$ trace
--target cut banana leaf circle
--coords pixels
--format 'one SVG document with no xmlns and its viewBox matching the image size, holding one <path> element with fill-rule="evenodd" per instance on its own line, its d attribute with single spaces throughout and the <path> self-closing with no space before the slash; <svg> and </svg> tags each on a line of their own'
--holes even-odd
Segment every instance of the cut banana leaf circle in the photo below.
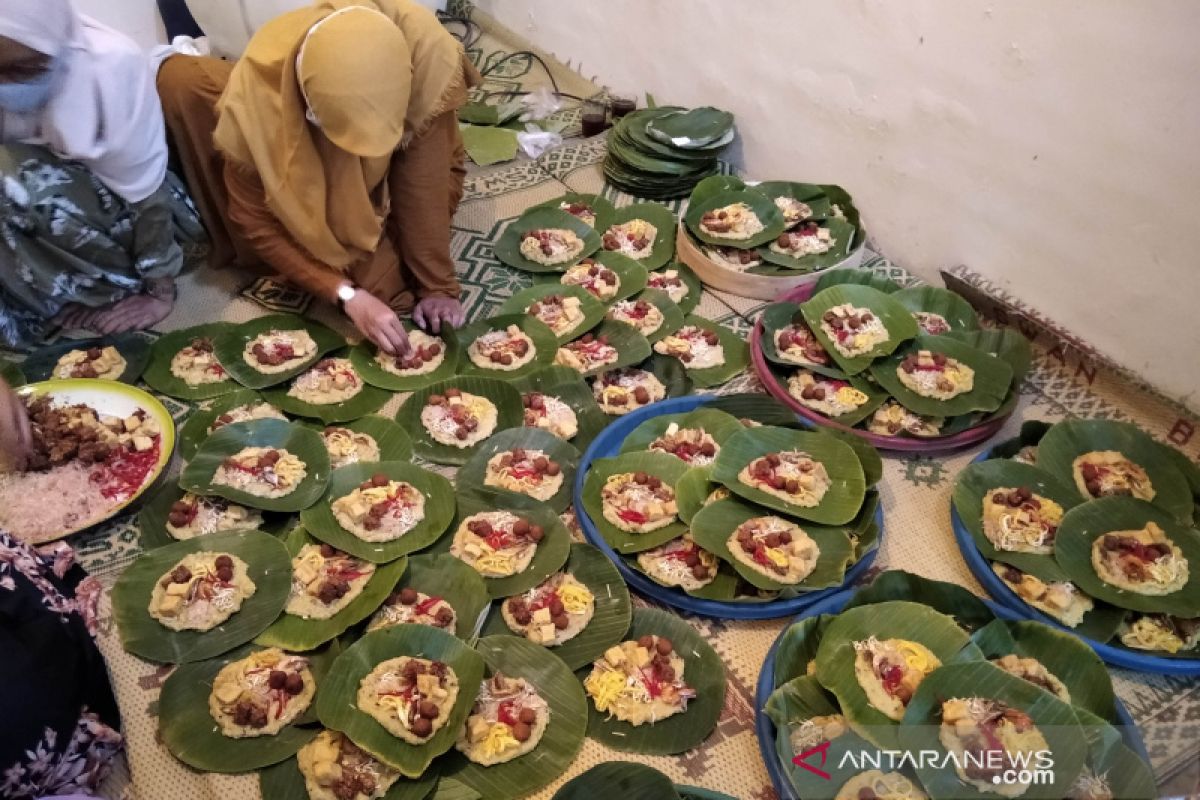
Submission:
<svg viewBox="0 0 1200 800">
<path fill-rule="evenodd" d="M 912 315 L 905 307 L 888 295 L 869 286 L 854 284 L 841 284 L 823 290 L 801 305 L 801 310 L 810 328 L 822 345 L 842 370 L 849 374 L 856 374 L 866 369 L 874 359 L 891 354 L 904 342 L 915 337 L 918 332 L 918 327 Z M 840 352 L 822 325 L 822 316 L 831 309 L 848 303 L 853 309 L 870 311 L 887 329 L 887 338 L 860 355 L 849 356 Z"/>
<path fill-rule="evenodd" d="M 1088 749 L 1087 741 L 1073 708 L 1036 686 L 984 662 L 943 665 L 924 679 L 909 704 L 905 715 L 902 734 L 907 748 L 917 744 L 921 750 L 946 751 L 939 739 L 943 701 L 950 698 L 980 697 L 994 699 L 1028 714 L 1046 741 L 1052 757 L 1051 780 L 1029 786 L 1021 797 L 1042 798 L 1060 798 L 1066 796 L 1083 767 Z M 992 792 L 984 793 L 961 780 L 954 768 L 939 769 L 920 764 L 917 771 L 922 783 L 932 798 L 980 798 L 995 796 Z"/>
<path fill-rule="evenodd" d="M 556 335 L 557 344 L 562 344 L 580 336 L 600 323 L 605 316 L 606 306 L 582 287 L 549 283 L 541 283 L 520 291 L 510 297 L 499 309 L 497 313 L 502 316 L 528 316 L 530 307 L 537 302 L 549 296 L 570 297 L 576 298 L 580 304 L 581 319 L 571 328 Z"/>
<path fill-rule="evenodd" d="M 523 396 L 535 392 L 558 399 L 570 407 L 575 414 L 578 432 L 568 440 L 579 452 L 583 452 L 603 429 L 608 425 L 609 419 L 596 403 L 591 389 L 574 369 L 567 367 L 555 365 L 513 382 Z"/>
<path fill-rule="evenodd" d="M 817 294 L 833 286 L 860 285 L 868 286 L 886 294 L 890 294 L 900 290 L 900 285 L 885 275 L 866 269 L 837 269 L 825 273 L 818 280 L 814 288 L 813 295 Z"/>
<path fill-rule="evenodd" d="M 828 428 L 819 428 L 816 432 L 832 437 L 850 446 L 855 452 L 863 468 L 865 485 L 869 489 L 879 483 L 883 475 L 883 461 L 877 449 L 869 442 L 851 432 Z"/>
<path fill-rule="evenodd" d="M 774 688 L 778 688 L 790 681 L 797 678 L 811 675 L 809 665 L 815 661 L 822 637 L 835 616 L 828 613 L 813 617 L 804 617 L 791 624 L 781 638 L 774 658 Z"/>
<path fill-rule="evenodd" d="M 848 258 L 857 243 L 855 226 L 845 220 L 835 217 L 819 220 L 818 225 L 828 230 L 831 238 L 831 246 L 826 252 L 795 256 L 774 250 L 771 246 L 774 242 L 770 241 L 757 248 L 757 252 L 764 262 L 780 267 L 787 271 L 781 274 L 793 274 L 797 272 L 815 272 L 835 266 Z"/>
<path fill-rule="evenodd" d="M 654 285 L 656 281 L 665 280 L 671 278 L 677 279 L 682 283 L 684 294 L 676 303 L 681 312 L 685 315 L 692 313 L 699 304 L 703 290 L 703 284 L 690 268 L 679 262 L 674 262 L 648 276 L 648 285 L 652 288 L 663 289 Z M 668 275 L 672 272 L 676 273 L 672 276 Z"/>
<path fill-rule="evenodd" d="M 301 512 L 301 523 L 311 535 L 339 549 L 376 564 L 383 564 L 429 546 L 445 533 L 455 514 L 455 495 L 451 484 L 446 478 L 407 462 L 379 462 L 348 465 L 333 472 L 322 500 Z M 416 525 L 396 540 L 385 542 L 367 542 L 344 528 L 334 515 L 332 504 L 341 497 L 352 494 L 363 482 L 380 473 L 391 480 L 409 483 L 424 496 L 424 515 Z"/>
<path fill-rule="evenodd" d="M 792 410 L 776 399 L 766 394 L 753 392 L 721 395 L 713 397 L 709 403 L 709 407 L 725 411 L 742 422 L 745 427 L 755 427 L 754 423 L 768 426 L 807 429 Z"/>
<path fill-rule="evenodd" d="M 533 208 L 551 208 L 566 211 L 565 206 L 582 206 L 578 213 L 583 214 L 589 212 L 596 218 L 592 226 L 595 230 L 602 231 L 606 230 L 611 223 L 611 219 L 616 210 L 611 202 L 599 194 L 585 194 L 569 192 L 562 196 L 538 205 Z"/>
<path fill-rule="evenodd" d="M 1125 738 L 1120 730 L 1085 709 L 1076 707 L 1075 712 L 1082 726 L 1088 742 L 1086 769 L 1094 777 L 1103 776 L 1102 780 L 1112 792 L 1112 797 L 1133 800 L 1151 800 L 1160 796 L 1153 773 L 1145 761 L 1125 744 Z"/>
<path fill-rule="evenodd" d="M 413 455 L 412 441 L 407 431 L 392 420 L 378 415 L 368 415 L 350 422 L 327 426 L 310 420 L 301 423 L 319 431 L 332 427 L 342 428 L 369 436 L 376 442 L 380 451 L 379 461 L 406 461 L 411 459 Z"/>
<path fill-rule="evenodd" d="M 1037 459 L 1039 466 L 1070 485 L 1076 486 L 1083 498 L 1090 499 L 1080 478 L 1075 475 L 1074 463 L 1079 457 L 1092 452 L 1116 451 L 1146 471 L 1154 495 L 1152 502 L 1182 521 L 1191 521 L 1194 505 L 1189 483 L 1172 459 L 1164 457 L 1160 445 L 1132 424 L 1107 420 L 1070 420 L 1054 424 L 1038 444 Z"/>
<path fill-rule="evenodd" d="M 718 193 L 698 203 L 690 203 L 684 219 L 686 226 L 697 239 L 708 244 L 748 249 L 757 247 L 778 237 L 784 230 L 784 219 L 771 198 L 756 189 L 745 189 Z M 742 239 L 717 236 L 704 230 L 702 220 L 705 214 L 711 211 L 721 212 L 727 207 L 739 204 L 748 206 L 760 225 L 760 230 Z"/>
<path fill-rule="evenodd" d="M 612 797 L 624 800 L 680 800 L 680 796 L 671 780 L 665 775 L 652 767 L 630 762 L 610 761 L 598 765 L 577 776 L 562 786 L 554 795 L 552 800 L 595 800 L 599 798 Z"/>
<path fill-rule="evenodd" d="M 713 466 L 713 479 L 751 502 L 820 524 L 841 525 L 853 520 L 862 506 L 866 488 L 863 466 L 855 452 L 848 444 L 825 434 L 772 427 L 761 427 L 742 430 L 726 441 Z M 752 462 L 766 454 L 800 450 L 824 466 L 831 482 L 829 488 L 816 506 L 806 507 L 796 505 L 742 482 L 738 475 Z"/>
<path fill-rule="evenodd" d="M 663 320 L 655 331 L 646 335 L 647 339 L 651 344 L 678 330 L 684 324 L 684 314 L 678 305 L 669 298 L 666 293 L 656 289 L 647 288 L 633 298 L 629 302 L 645 301 L 651 303 L 662 314 Z M 607 319 L 623 322 L 613 316 L 613 309 L 609 308 L 607 312 Z"/>
<path fill-rule="evenodd" d="M 936 315 L 949 326 L 949 330 L 944 330 L 935 320 L 931 320 L 924 325 L 918 320 L 918 324 L 926 334 L 935 335 L 956 331 L 979 331 L 979 318 L 973 307 L 961 296 L 944 288 L 927 285 L 914 285 L 893 293 L 892 297 L 912 312 Z"/>
<path fill-rule="evenodd" d="M 953 617 L 959 626 L 969 631 L 975 631 L 995 620 L 995 615 L 982 600 L 970 591 L 957 584 L 929 579 L 918 575 L 900 570 L 889 570 L 878 576 L 873 583 L 857 591 L 850 599 L 843 610 L 897 600 L 903 600 L 919 603 L 945 615 Z"/>
<path fill-rule="evenodd" d="M 290 314 L 277 314 L 257 318 L 241 324 L 218 336 L 214 343 L 217 359 L 232 378 L 242 385 L 255 389 L 261 389 L 285 382 L 309 368 L 325 354 L 346 345 L 344 338 L 320 323 Z M 317 351 L 302 363 L 283 371 L 275 373 L 262 372 L 247 362 L 244 353 L 247 344 L 257 337 L 274 330 L 279 331 L 305 330 L 316 343 Z"/>
<path fill-rule="evenodd" d="M 453 532 L 471 515 L 487 511 L 509 511 L 543 528 L 545 536 L 538 545 L 531 563 L 526 569 L 509 577 L 499 578 L 483 577 L 490 598 L 508 597 L 528 591 L 562 568 L 568 557 L 571 545 L 570 533 L 551 507 L 538 501 L 519 495 L 505 495 L 485 489 L 463 490 L 459 491 L 459 511 L 452 527 Z M 452 543 L 453 533 L 440 540 L 434 548 L 434 552 L 448 552 Z"/>
<path fill-rule="evenodd" d="M 182 473 L 179 483 L 181 488 L 201 495 L 216 495 L 245 506 L 271 511 L 289 512 L 300 511 L 315 503 L 324 491 L 330 475 L 328 454 L 319 433 L 303 426 L 274 419 L 263 419 L 223 427 L 207 438 Z M 306 475 L 290 493 L 277 498 L 260 497 L 243 490 L 214 482 L 216 474 L 226 459 L 249 447 L 284 449 L 298 458 L 305 464 Z"/>
<path fill-rule="evenodd" d="M 549 705 L 549 720 L 539 744 L 529 753 L 504 763 L 486 767 L 471 762 L 458 751 L 451 753 L 440 769 L 441 774 L 463 783 L 487 798 L 497 800 L 515 800 L 533 793 L 555 781 L 568 770 L 583 743 L 587 725 L 587 702 L 581 686 L 567 665 L 542 646 L 505 636 L 481 638 L 474 647 L 486 661 L 488 674 L 524 678 Z"/>
<path fill-rule="evenodd" d="M 303 775 L 299 769 L 297 761 L 294 757 L 259 772 L 259 788 L 263 800 L 302 800 L 309 797 Z M 428 800 L 436 789 L 438 782 L 437 770 L 430 770 L 424 775 L 417 779 L 400 778 L 380 800 Z M 321 729 L 317 728 L 313 733 L 319 733 Z"/>
<path fill-rule="evenodd" d="M 939 417 L 950 417 L 977 411 L 989 412 L 998 409 L 1009 395 L 1012 382 L 1012 370 L 1004 360 L 966 345 L 952 337 L 919 335 L 909 344 L 888 357 L 875 362 L 870 367 L 870 375 L 904 407 L 917 414 Z M 974 371 L 973 386 L 970 390 L 944 400 L 920 394 L 903 383 L 900 374 L 904 360 L 924 350 L 944 355 L 965 365 Z"/>
<path fill-rule="evenodd" d="M 1064 685 L 1069 695 L 1069 702 L 1111 722 L 1116 718 L 1114 691 L 1107 667 L 1091 648 L 1075 637 L 1038 622 L 996 620 L 975 633 L 971 638 L 989 661 L 1009 655 L 1035 659 Z"/>
<path fill-rule="evenodd" d="M 494 253 L 499 261 L 513 268 L 533 273 L 561 272 L 596 252 L 601 246 L 600 234 L 584 221 L 559 208 L 536 207 L 527 211 L 507 226 L 494 246 Z M 583 248 L 576 256 L 561 263 L 546 265 L 527 258 L 521 251 L 522 240 L 529 232 L 540 229 L 564 229 L 574 232 L 583 242 Z"/>
<path fill-rule="evenodd" d="M 244 738 L 231 738 L 221 733 L 210 712 L 209 701 L 213 683 L 221 669 L 263 648 L 246 646 L 220 657 L 197 663 L 184 664 L 176 669 L 162 685 L 158 708 L 159 734 L 168 750 L 182 762 L 198 770 L 221 773 L 243 773 L 269 766 L 292 757 L 318 733 L 319 729 L 301 726 L 311 714 L 311 709 L 277 734 Z M 319 694 L 331 665 L 339 651 L 336 644 L 325 652 L 309 654 L 309 665 Z"/>
<path fill-rule="evenodd" d="M 398 625 L 368 633 L 343 652 L 335 662 L 317 698 L 317 715 L 325 726 L 346 733 L 357 745 L 409 777 L 419 777 L 425 773 L 433 759 L 451 748 L 473 705 L 484 671 L 484 661 L 478 654 L 449 633 L 425 625 Z M 458 696 L 444 725 L 422 745 L 412 745 L 392 735 L 371 716 L 357 707 L 357 696 L 360 683 L 378 663 L 402 656 L 417 657 L 444 662 L 453 670 L 459 682 Z"/>
<path fill-rule="evenodd" d="M 749 363 L 749 348 L 747 342 L 730 328 L 693 314 L 684 319 L 685 326 L 693 326 L 717 333 L 724 355 L 724 363 L 709 368 L 693 368 L 683 364 L 688 376 L 697 387 L 710 388 L 724 384 L 747 367 Z"/>
<path fill-rule="evenodd" d="M 1070 580 L 1068 576 L 1055 560 L 1053 554 L 1039 554 L 997 549 L 984 533 L 982 516 L 985 497 L 994 489 L 1027 487 L 1035 494 L 1053 500 L 1066 511 L 1079 504 L 1078 494 L 1051 474 L 1030 465 L 1004 459 L 995 459 L 970 464 L 959 477 L 953 496 L 954 508 L 980 551 L 986 558 L 1007 563 L 1044 581 L 1053 582 Z"/>
<path fill-rule="evenodd" d="M 712 493 L 722 487 L 711 481 L 711 469 L 707 467 L 692 467 L 687 470 L 676 484 L 676 500 L 679 511 L 679 517 L 686 525 L 690 525 L 695 515 L 705 506 L 708 499 Z"/>
<path fill-rule="evenodd" d="M 103 349 L 109 347 L 114 347 L 126 362 L 125 370 L 114 380 L 132 385 L 140 378 L 150 359 L 151 340 L 145 336 L 137 333 L 127 333 L 91 339 L 66 340 L 39 349 L 30 354 L 21 364 L 21 370 L 30 384 L 54 379 L 54 371 L 60 359 L 68 353 L 75 351 L 86 351 L 96 348 Z"/>
<path fill-rule="evenodd" d="M 707 147 L 725 138 L 733 131 L 734 117 L 732 113 L 711 107 L 701 107 L 683 111 L 678 111 L 657 115 L 646 122 L 646 131 L 651 138 L 675 148 L 687 149 Z"/>
<path fill-rule="evenodd" d="M 622 641 L 629 628 L 632 613 L 628 588 L 616 568 L 599 549 L 587 544 L 571 543 L 569 557 L 561 571 L 571 575 L 586 586 L 593 596 L 595 604 L 594 617 L 577 636 L 550 650 L 573 670 L 578 669 L 601 657 L 608 648 Z M 482 631 L 484 636 L 515 635 L 504 621 L 498 604 L 491 609 Z"/>
<path fill-rule="evenodd" d="M 647 270 L 655 270 L 670 262 L 675 256 L 676 219 L 674 213 L 666 206 L 656 203 L 636 203 L 632 205 L 617 209 L 612 218 L 612 225 L 617 226 L 639 219 L 646 221 L 656 228 L 656 235 L 649 255 L 636 261 Z"/>
<path fill-rule="evenodd" d="M 832 200 L 827 196 L 823 187 L 817 184 L 782 181 L 766 181 L 753 186 L 756 190 L 766 195 L 774 201 L 779 198 L 786 198 L 800 201 L 808 205 L 812 213 L 808 218 L 825 219 L 832 215 Z"/>
<path fill-rule="evenodd" d="M 440 778 L 434 792 L 424 800 L 484 800 L 480 794 L 453 778 Z"/>
<path fill-rule="evenodd" d="M 649 341 L 632 326 L 622 322 L 606 320 L 591 332 L 596 338 L 605 337 L 610 345 L 617 350 L 617 361 L 578 374 L 584 377 L 592 377 L 602 372 L 620 367 L 636 365 L 649 357 L 652 351 Z"/>
<path fill-rule="evenodd" d="M 207 339 L 211 342 L 236 327 L 232 323 L 218 322 L 193 327 L 164 334 L 151 346 L 149 362 L 142 376 L 142 380 L 157 392 L 176 398 L 188 400 L 200 400 L 220 396 L 237 390 L 240 386 L 225 374 L 223 368 L 217 367 L 220 380 L 192 385 L 179 378 L 172 372 L 171 365 L 175 356 L 195 339 Z"/>
<path fill-rule="evenodd" d="M 690 194 L 689 204 L 699 204 L 723 192 L 744 190 L 748 187 L 743 180 L 734 175 L 714 175 L 698 182 Z"/>
<path fill-rule="evenodd" d="M 600 302 L 614 302 L 635 295 L 647 287 L 647 269 L 635 260 L 621 254 L 601 250 L 589 257 L 598 264 L 611 270 L 617 277 L 617 286 L 615 295 Z M 534 276 L 534 286 L 549 284 L 562 286 L 563 275 L 559 273 L 542 273 Z"/>
<path fill-rule="evenodd" d="M 727 498 L 701 510 L 693 517 L 690 527 L 693 536 L 697 543 L 731 565 L 744 580 L 756 588 L 780 592 L 780 597 L 792 597 L 800 593 L 838 586 L 844 582 L 846 570 L 854 558 L 854 549 L 850 538 L 843 529 L 805 524 L 803 529 L 819 548 L 819 556 L 811 573 L 798 583 L 786 584 L 776 581 L 753 569 L 733 555 L 728 544 L 729 539 L 741 524 L 751 519 L 771 515 L 764 509 Z"/>
<path fill-rule="evenodd" d="M 144 551 L 172 544 L 178 541 L 166 528 L 172 505 L 185 495 L 185 491 L 174 484 L 167 482 L 159 487 L 138 512 L 139 543 Z M 273 535 L 277 535 L 288 529 L 295 518 L 289 514 L 269 514 L 264 514 L 264 522 L 260 525 L 247 524 L 238 526 L 237 530 L 250 529 L 262 530 Z"/>
<path fill-rule="evenodd" d="M 1010 328 L 998 328 L 1000 329 L 954 330 L 944 335 L 957 339 L 974 348 L 991 354 L 1007 362 L 1013 371 L 1014 385 L 1019 383 L 1028 372 L 1032 361 L 1032 350 L 1028 339 L 1018 331 Z"/>
<path fill-rule="evenodd" d="M 689 412 L 655 416 L 638 425 L 626 438 L 621 448 L 621 453 L 645 451 L 656 440 L 663 436 L 671 425 L 677 425 L 680 430 L 700 430 L 712 437 L 719 447 L 734 434 L 744 429 L 742 425 L 737 419 L 723 411 L 706 407 L 701 407 Z"/>
<path fill-rule="evenodd" d="M 158 548 L 142 555 L 120 576 L 112 592 L 113 611 L 123 646 L 128 652 L 148 660 L 163 663 L 186 663 L 213 658 L 248 642 L 268 627 L 278 616 L 286 603 L 291 581 L 290 559 L 283 543 L 271 535 L 258 531 L 235 531 L 209 535 Z M 150 616 L 148 609 L 154 585 L 185 556 L 202 551 L 228 553 L 246 562 L 249 576 L 257 589 L 226 622 L 210 631 L 172 631 Z"/>
<path fill-rule="evenodd" d="M 463 355 L 460 361 L 460 374 L 465 377 L 482 377 L 510 381 L 527 376 L 553 363 L 558 346 L 558 339 L 548 326 L 537 319 L 522 313 L 496 316 L 472 323 L 459 330 L 458 334 L 463 348 Z M 534 353 L 532 360 L 522 366 L 511 369 L 502 369 L 498 363 L 495 368 L 481 366 L 471 360 L 470 349 L 475 340 L 487 333 L 504 330 L 510 326 L 515 326 L 532 340 Z"/>
<path fill-rule="evenodd" d="M 1122 624 L 1130 613 L 1126 610 L 1103 602 L 1095 602 L 1093 608 L 1085 612 L 1080 623 L 1070 628 L 1071 633 L 1097 642 L 1106 643 L 1112 642 L 1114 646 L 1120 646 L 1119 641 L 1113 641 Z M 1036 618 L 1052 619 L 1056 624 L 1065 625 L 1061 620 L 1055 619 L 1042 609 L 1034 607 L 1018 595 L 1011 585 L 1020 581 L 1020 572 L 1013 581 L 1000 576 L 1006 587 L 1011 592 L 1011 596 L 1028 607 L 1027 615 Z M 1004 562 L 997 560 L 989 562 L 993 571 L 1002 571 L 1010 566 Z M 1069 576 L 1055 564 L 1056 569 L 1063 575 L 1062 580 L 1069 581 Z M 1156 655 L 1168 655 L 1163 652 Z"/>
<path fill-rule="evenodd" d="M 234 409 L 266 401 L 259 392 L 249 389 L 239 389 L 212 401 L 207 407 L 194 410 L 179 429 L 178 442 L 179 451 L 185 460 L 191 460 L 202 443 L 211 435 L 209 430 L 218 417 Z"/>
<path fill-rule="evenodd" d="M 635 640 L 648 634 L 668 638 L 684 662 L 683 681 L 696 691 L 697 696 L 688 702 L 686 710 L 659 721 L 636 727 L 598 712 L 589 698 L 588 736 L 606 746 L 616 750 L 644 755 L 669 755 L 685 752 L 701 744 L 714 729 L 723 705 L 726 687 L 724 667 L 716 652 L 694 627 L 675 615 L 652 609 L 636 609 L 626 639 Z M 585 667 L 577 673 L 582 681 L 591 672 L 590 667 Z"/>
<path fill-rule="evenodd" d="M 359 419 L 377 411 L 385 405 L 391 397 L 391 393 L 366 382 L 360 373 L 355 376 L 362 384 L 361 390 L 351 398 L 343 402 L 322 404 L 311 403 L 290 395 L 290 386 L 277 386 L 263 390 L 262 394 L 265 400 L 291 416 L 302 417 L 319 420 L 326 424 L 345 422 Z"/>
<path fill-rule="evenodd" d="M 457 372 L 461 354 L 461 350 L 456 332 L 445 326 L 437 335 L 445 354 L 443 361 L 432 371 L 419 375 L 398 375 L 385 369 L 377 359 L 379 351 L 371 342 L 363 342 L 353 347 L 350 351 L 349 357 L 355 368 L 367 383 L 378 388 L 395 392 L 413 391 L 453 377 Z M 419 328 L 406 321 L 403 326 L 410 334 Z"/>
<path fill-rule="evenodd" d="M 474 125 L 495 126 L 501 125 L 518 117 L 524 109 L 524 105 L 518 99 L 496 104 L 491 104 L 484 101 L 469 102 L 458 109 L 458 121 Z"/>
<path fill-rule="evenodd" d="M 855 673 L 856 643 L 875 637 L 881 640 L 898 638 L 920 643 L 930 650 L 942 664 L 948 664 L 969 642 L 967 634 L 949 617 L 917 603 L 905 601 L 891 601 L 847 610 L 838 615 L 829 625 L 821 639 L 816 660 L 816 676 L 822 685 L 836 696 L 851 728 L 876 746 L 888 748 L 896 747 L 903 736 L 899 724 L 872 706 Z M 974 696 L 973 692 L 946 696 Z"/>
<path fill-rule="evenodd" d="M 472 568 L 459 559 L 444 553 L 423 553 L 408 558 L 409 567 L 393 590 L 397 592 L 405 588 L 412 588 L 431 597 L 437 597 L 448 603 L 455 612 L 456 620 L 455 635 L 464 640 L 469 640 L 474 637 L 482 615 L 489 607 L 490 599 L 484 579 Z"/>
<path fill-rule="evenodd" d="M 428 461 L 440 464 L 460 465 L 466 462 L 479 446 L 479 443 L 468 447 L 457 447 L 436 442 L 421 420 L 421 414 L 429 397 L 435 394 L 441 395 L 448 389 L 457 389 L 462 392 L 486 398 L 495 406 L 497 413 L 496 431 L 522 427 L 524 419 L 523 408 L 520 393 L 511 383 L 493 378 L 470 376 L 460 376 L 413 392 L 405 401 L 397 413 L 396 421 L 412 435 L 415 454 Z"/>
<path fill-rule="evenodd" d="M 373 613 L 387 598 L 406 569 L 407 559 L 403 557 L 378 566 L 359 595 L 343 609 L 328 619 L 307 619 L 285 612 L 255 640 L 257 644 L 276 647 L 295 652 L 302 652 L 312 650 L 337 637 Z M 315 544 L 319 542 L 301 527 L 297 527 L 288 536 L 285 542 L 290 557 L 294 558 L 306 544 Z"/>
<path fill-rule="evenodd" d="M 636 553 L 656 547 L 685 533 L 685 524 L 678 519 L 665 526 L 646 533 L 635 533 L 623 530 L 606 519 L 603 512 L 602 490 L 608 478 L 616 474 L 642 472 L 658 478 L 674 489 L 679 480 L 688 469 L 687 464 L 674 456 L 657 452 L 627 453 L 614 458 L 598 459 L 593 462 L 583 488 L 584 509 L 601 534 L 612 547 L 622 554 Z"/>
<path fill-rule="evenodd" d="M 1055 559 L 1081 590 L 1097 599 L 1119 607 L 1150 613 L 1163 613 L 1185 618 L 1200 616 L 1200 575 L 1196 574 L 1200 561 L 1200 533 L 1179 523 L 1166 511 L 1147 502 L 1126 497 L 1108 497 L 1078 505 L 1064 516 L 1056 540 Z M 1187 562 L 1187 580 L 1180 588 L 1165 594 L 1145 594 L 1122 588 L 1101 578 L 1094 567 L 1093 544 L 1100 537 L 1111 532 L 1143 530 L 1151 521 L 1158 526 Z"/>
<path fill-rule="evenodd" d="M 640 369 L 650 372 L 665 386 L 667 398 L 679 397 L 693 394 L 694 383 L 688 372 L 680 361 L 675 358 L 654 353 L 650 357 L 635 365 Z"/>
<path fill-rule="evenodd" d="M 460 469 L 456 477 L 456 485 L 460 495 L 466 491 L 483 489 L 501 498 L 528 497 L 536 501 L 541 499 L 496 485 L 488 483 L 488 463 L 492 458 L 515 449 L 530 451 L 539 451 L 558 464 L 562 480 L 560 485 L 553 495 L 541 501 L 557 513 L 564 511 L 570 505 L 575 473 L 578 466 L 580 455 L 577 449 L 547 431 L 535 428 L 520 427 L 499 432 L 480 444 L 470 458 Z M 540 478 L 547 481 L 547 475 Z"/>
<path fill-rule="evenodd" d="M 26 380 L 24 373 L 17 365 L 4 360 L 0 360 L 0 379 L 6 383 L 12 388 L 16 388 L 25 384 Z"/>
<path fill-rule="evenodd" d="M 823 374 L 835 371 L 822 368 L 797 367 L 790 376 L 784 373 L 782 367 L 776 366 L 772 368 L 772 376 L 776 381 L 791 397 L 814 413 L 848 427 L 855 426 L 872 416 L 876 410 L 891 396 L 866 373 L 849 376 Z M 799 376 L 806 373 L 810 374 L 814 380 L 822 384 L 826 393 L 842 391 L 847 386 L 865 395 L 866 400 L 853 409 L 835 416 L 824 414 L 822 410 L 808 405 L 817 401 L 805 400 L 802 395 L 803 388 L 798 392 L 793 390 L 789 381 L 792 376 Z M 821 430 L 832 430 L 827 427 Z M 828 383 L 833 381 L 841 383 Z"/>
<path fill-rule="evenodd" d="M 808 324 L 798 304 L 791 302 L 776 302 L 764 308 L 760 317 L 763 329 L 761 340 L 762 350 L 767 359 L 773 363 L 790 369 L 801 366 L 817 374 L 845 380 L 846 374 L 834 364 L 823 365 L 811 364 L 799 364 L 781 357 L 776 342 L 776 336 L 778 331 L 793 324 L 801 324 L 808 329 Z"/>
</svg>

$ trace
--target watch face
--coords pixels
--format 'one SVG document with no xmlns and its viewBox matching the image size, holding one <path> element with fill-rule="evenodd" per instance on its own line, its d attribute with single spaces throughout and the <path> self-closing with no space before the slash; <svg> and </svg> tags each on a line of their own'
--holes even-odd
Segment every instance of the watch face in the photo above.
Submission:
<svg viewBox="0 0 1200 800">
<path fill-rule="evenodd" d="M 355 296 L 356 292 L 355 287 L 348 285 L 343 285 L 338 288 L 337 293 L 339 299 L 344 302 L 351 300 Z"/>
</svg>

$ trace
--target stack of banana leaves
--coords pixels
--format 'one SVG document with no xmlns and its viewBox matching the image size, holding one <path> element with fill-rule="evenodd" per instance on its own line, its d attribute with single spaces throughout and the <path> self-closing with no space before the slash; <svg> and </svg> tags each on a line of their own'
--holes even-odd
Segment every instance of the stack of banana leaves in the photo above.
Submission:
<svg viewBox="0 0 1200 800">
<path fill-rule="evenodd" d="M 735 135 L 733 114 L 711 107 L 703 107 L 689 110 L 673 106 L 659 106 L 636 111 L 622 118 L 608 135 L 608 152 L 602 168 L 609 183 L 625 192 L 644 198 L 665 199 L 686 196 L 698 182 L 718 172 L 718 158 Z"/>
</svg>

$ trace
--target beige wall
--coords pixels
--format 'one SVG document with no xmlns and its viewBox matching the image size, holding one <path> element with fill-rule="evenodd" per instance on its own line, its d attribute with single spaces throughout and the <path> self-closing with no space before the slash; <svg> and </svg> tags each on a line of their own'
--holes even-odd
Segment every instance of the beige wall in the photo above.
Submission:
<svg viewBox="0 0 1200 800">
<path fill-rule="evenodd" d="M 1200 3 L 1183 0 L 1002 0 L 860 0 L 818 3 L 807 0 L 604 0 L 480 0 L 477 5 L 520 34 L 614 88 L 641 88 L 663 103 L 719 105 L 738 115 L 742 165 L 751 176 L 840 183 L 853 193 L 878 246 L 896 262 L 932 279 L 939 270 L 962 262 L 988 276 L 1194 408 L 1200 407 L 1200 94 L 1195 85 L 1200 72 Z"/>
</svg>

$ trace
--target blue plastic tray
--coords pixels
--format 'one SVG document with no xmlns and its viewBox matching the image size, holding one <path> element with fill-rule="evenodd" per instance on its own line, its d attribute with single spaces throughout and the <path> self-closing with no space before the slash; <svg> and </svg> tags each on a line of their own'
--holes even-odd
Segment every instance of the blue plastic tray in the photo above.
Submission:
<svg viewBox="0 0 1200 800">
<path fill-rule="evenodd" d="M 582 500 L 584 483 L 591 464 L 596 459 L 617 455 L 625 439 L 636 427 L 649 418 L 667 414 L 684 413 L 714 401 L 718 397 L 711 395 L 672 398 L 658 402 L 618 418 L 601 432 L 584 454 L 576 474 L 573 499 L 575 512 L 587 540 L 602 551 L 615 565 L 628 585 L 647 597 L 694 614 L 727 619 L 768 619 L 794 615 L 835 592 L 840 591 L 838 587 L 806 593 L 798 597 L 761 603 L 720 601 L 695 598 L 682 591 L 660 585 L 641 572 L 628 566 L 598 531 L 586 512 Z M 870 568 L 882 544 L 884 524 L 882 502 L 876 513 L 875 521 L 879 528 L 879 543 L 846 572 L 845 585 L 850 585 Z M 797 418 L 800 423 L 810 427 L 809 423 Z"/>
<path fill-rule="evenodd" d="M 778 761 L 775 747 L 776 727 L 764 710 L 768 700 L 774 688 L 774 658 L 780 643 L 790 627 L 789 623 L 773 643 L 767 655 L 757 684 L 755 702 L 755 728 L 761 756 L 774 786 L 781 800 L 800 800 Z M 1150 760 L 1140 733 L 1133 718 L 1119 698 L 1114 698 L 1116 719 L 1125 744 L 1148 764 Z M 854 594 L 854 589 L 841 589 L 815 603 L 795 618 L 794 622 L 810 617 L 840 612 Z M 1012 610 L 984 597 L 983 601 L 998 618 L 1013 621 L 1026 618 Z"/>
<path fill-rule="evenodd" d="M 1080 636 L 1051 617 L 1028 605 L 995 574 L 987 560 L 978 549 L 971 534 L 966 528 L 951 502 L 951 519 L 958 546 L 970 570 L 986 591 L 1004 607 L 1023 619 L 1030 619 L 1045 623 L 1079 638 L 1090 647 L 1106 662 L 1112 665 L 1136 671 L 1181 676 L 1200 676 L 1200 659 L 1175 659 L 1139 653 Z M 976 458 L 973 463 L 989 460 L 991 450 L 987 450 Z"/>
</svg>

